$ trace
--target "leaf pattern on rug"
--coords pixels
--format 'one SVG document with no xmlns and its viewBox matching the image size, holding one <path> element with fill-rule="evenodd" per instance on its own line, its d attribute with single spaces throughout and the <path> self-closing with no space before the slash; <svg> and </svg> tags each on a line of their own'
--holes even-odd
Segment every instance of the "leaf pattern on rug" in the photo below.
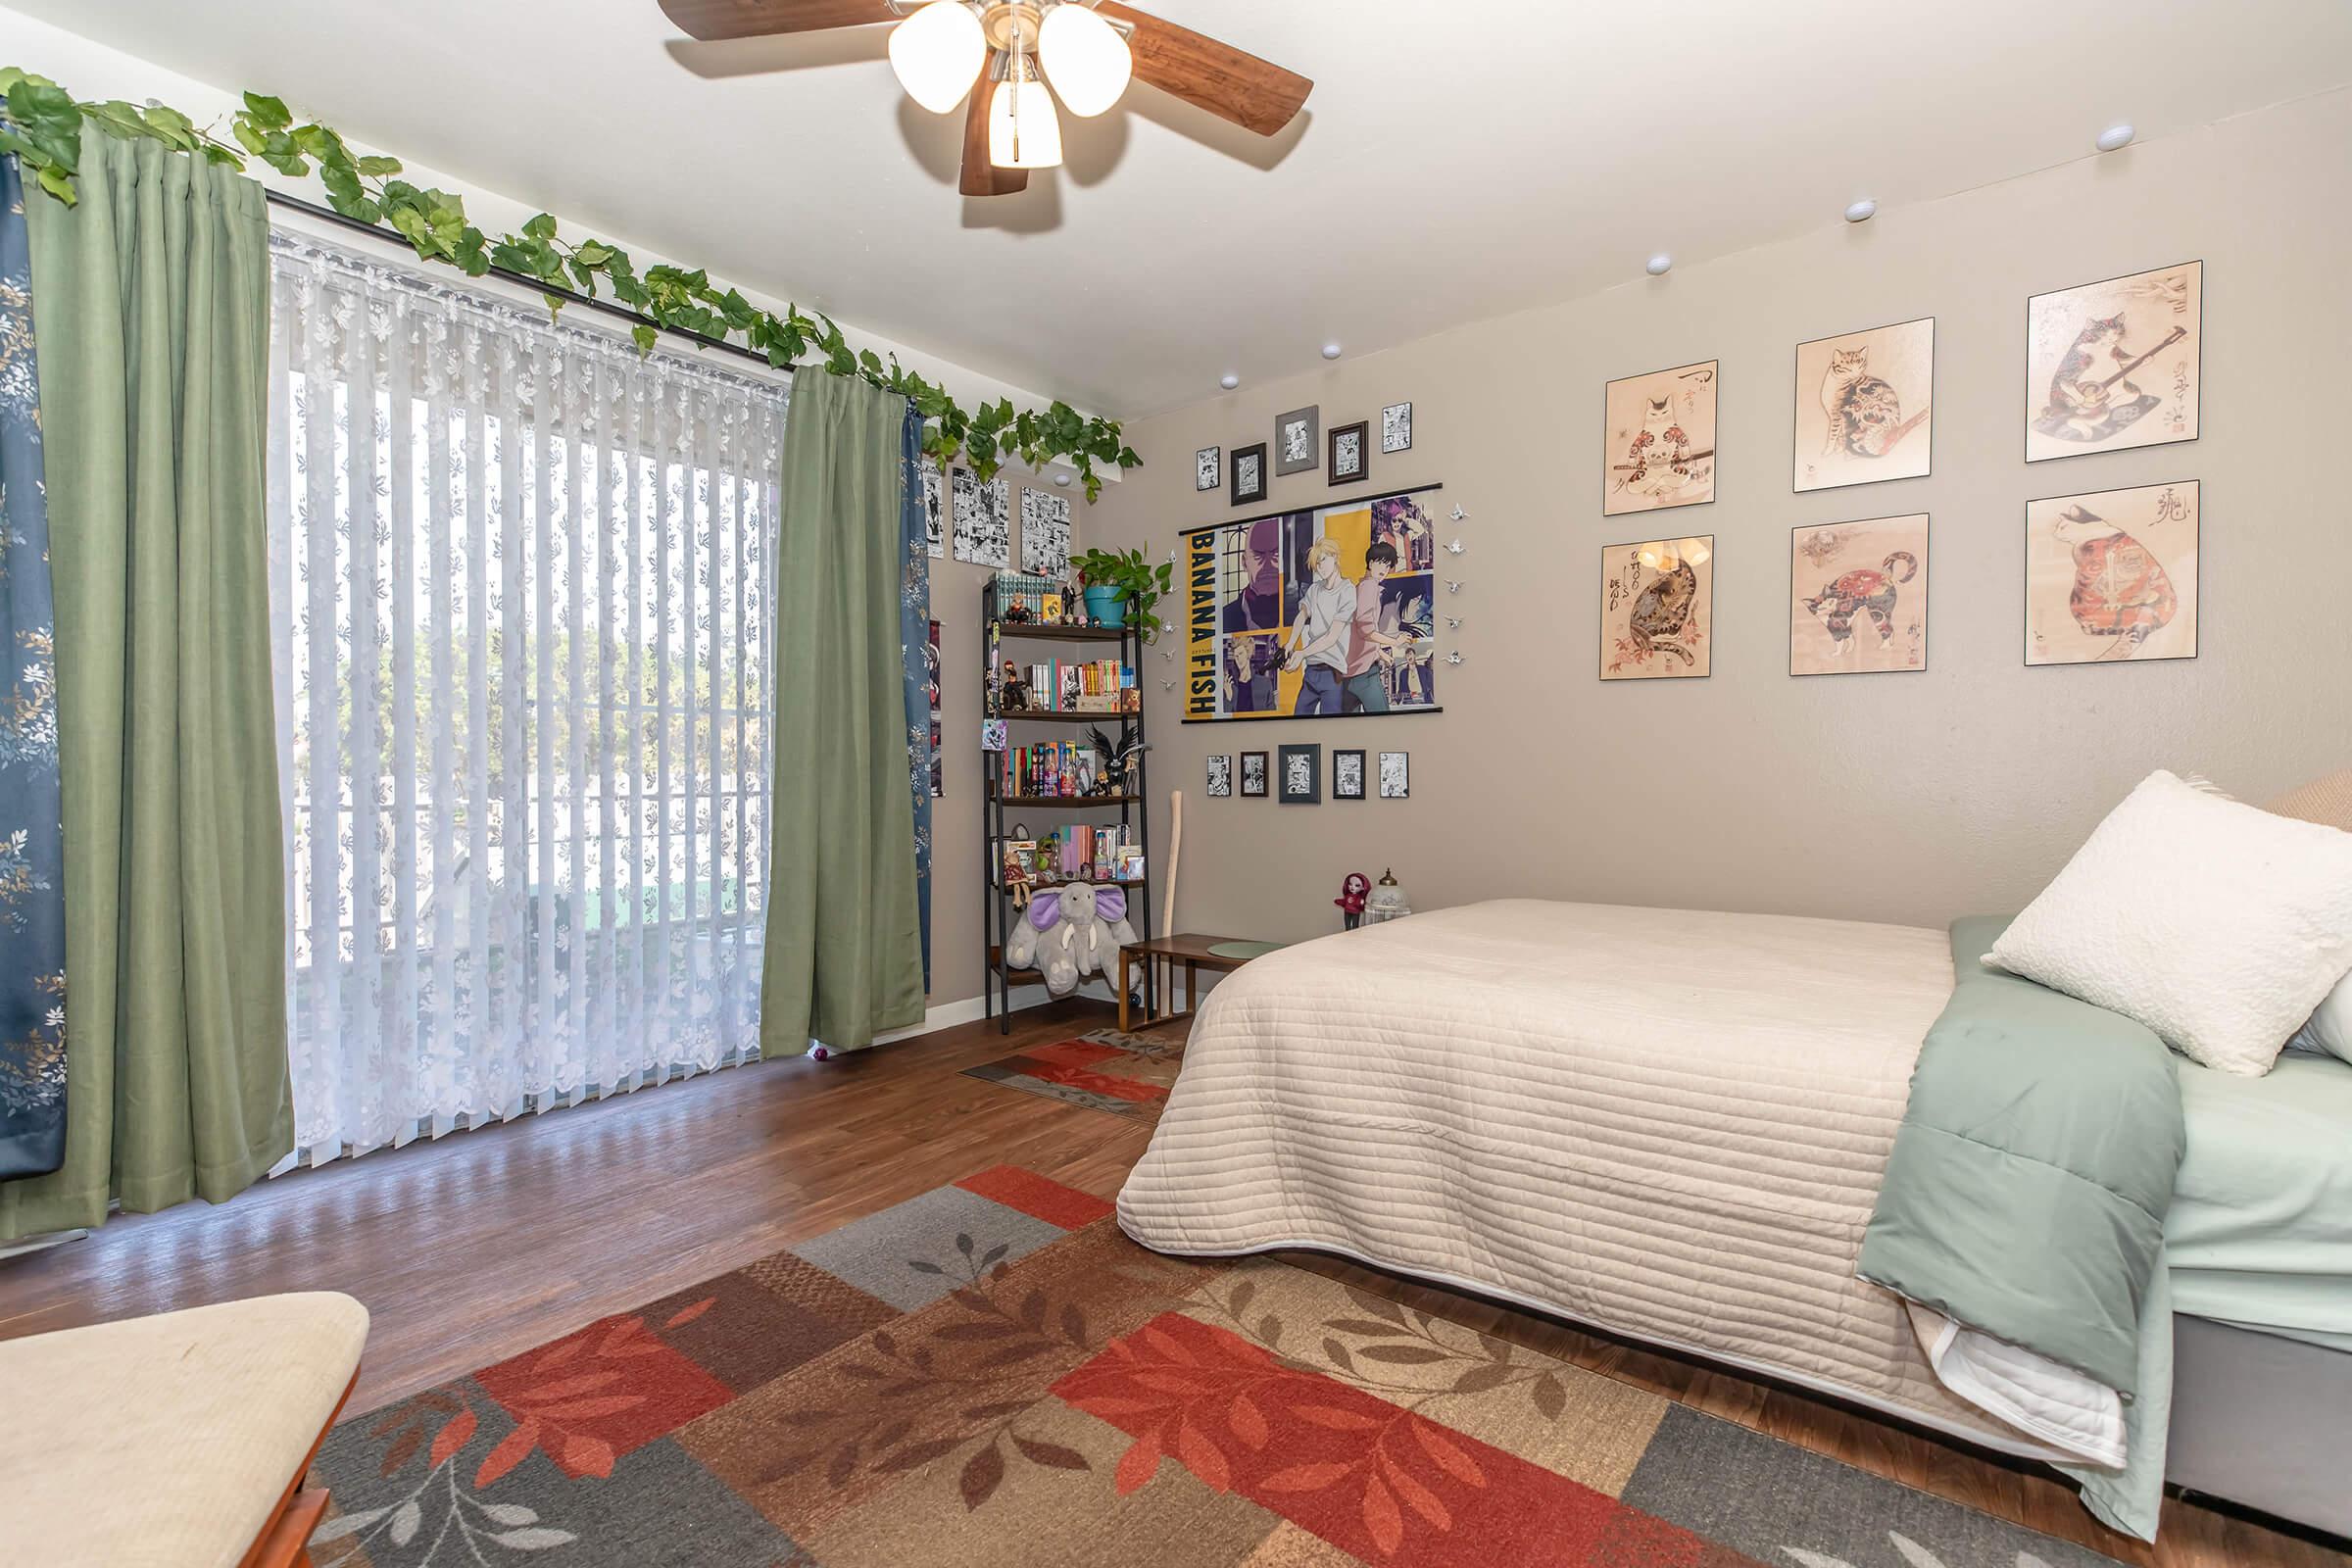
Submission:
<svg viewBox="0 0 2352 1568">
<path fill-rule="evenodd" d="M 477 1498 L 471 1493 L 488 1484 L 477 1477 L 470 1488 L 460 1485 L 458 1459 L 479 1432 L 480 1416 L 462 1395 L 435 1389 L 392 1407 L 368 1428 L 368 1437 L 387 1442 L 377 1469 L 385 1479 L 401 1473 L 422 1450 L 426 1463 L 415 1486 L 392 1502 L 327 1518 L 313 1535 L 310 1544 L 318 1568 L 372 1562 L 383 1548 L 402 1548 L 403 1568 L 423 1568 L 442 1560 L 442 1547 L 449 1547 L 448 1561 L 479 1565 L 499 1560 L 495 1553 L 532 1553 L 574 1544 L 575 1534 L 543 1523 L 537 1510 L 519 1503 Z M 422 1556 L 406 1555 L 422 1539 Z"/>
</svg>

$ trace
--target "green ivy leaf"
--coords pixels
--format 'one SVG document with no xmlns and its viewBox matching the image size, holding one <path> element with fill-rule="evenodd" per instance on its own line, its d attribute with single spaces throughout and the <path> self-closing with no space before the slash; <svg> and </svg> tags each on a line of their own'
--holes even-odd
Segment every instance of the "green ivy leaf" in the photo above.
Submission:
<svg viewBox="0 0 2352 1568">
<path fill-rule="evenodd" d="M 371 177 L 380 177 L 401 173 L 403 167 L 401 161 L 392 157 L 377 155 L 368 155 L 357 159 L 357 169 L 361 174 Z"/>
<path fill-rule="evenodd" d="M 530 219 L 523 226 L 522 233 L 527 238 L 543 242 L 553 238 L 558 228 L 558 220 L 552 216 L 543 212 Z"/>
<path fill-rule="evenodd" d="M 631 335 L 641 354 L 650 354 L 658 342 L 659 332 L 654 326 L 642 323 L 632 327 Z"/>
<path fill-rule="evenodd" d="M 65 171 L 53 164 L 45 164 L 37 169 L 36 177 L 41 188 L 70 208 L 77 205 L 77 195 L 71 177 Z"/>
<path fill-rule="evenodd" d="M 263 130 L 280 129 L 292 125 L 293 118 L 286 104 L 279 98 L 248 91 L 242 95 L 246 112 Z"/>
</svg>

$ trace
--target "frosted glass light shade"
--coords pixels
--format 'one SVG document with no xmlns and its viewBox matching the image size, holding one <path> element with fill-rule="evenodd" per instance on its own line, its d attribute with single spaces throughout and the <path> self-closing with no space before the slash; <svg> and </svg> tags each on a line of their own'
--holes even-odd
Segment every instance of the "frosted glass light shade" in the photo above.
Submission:
<svg viewBox="0 0 2352 1568">
<path fill-rule="evenodd" d="M 999 168 L 1031 170 L 1060 167 L 1063 161 L 1061 132 L 1053 95 L 1033 73 L 1025 71 L 1021 80 L 1008 79 L 997 85 L 990 115 L 990 155 L 992 165 Z"/>
<path fill-rule="evenodd" d="M 944 114 L 954 110 L 974 87 L 989 53 L 981 22 L 961 0 L 937 0 L 893 27 L 888 47 L 895 73 L 907 94 L 929 113 Z"/>
<path fill-rule="evenodd" d="M 1133 74 L 1133 57 L 1127 41 L 1108 23 L 1083 3 L 1062 3 L 1047 14 L 1040 32 L 1039 57 L 1053 87 L 1069 111 L 1080 118 L 1096 118 L 1115 105 L 1127 89 Z"/>
</svg>

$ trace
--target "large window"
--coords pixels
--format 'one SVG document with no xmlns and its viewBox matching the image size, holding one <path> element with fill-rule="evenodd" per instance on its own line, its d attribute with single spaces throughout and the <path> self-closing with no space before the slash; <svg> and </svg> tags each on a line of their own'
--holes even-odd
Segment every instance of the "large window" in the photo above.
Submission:
<svg viewBox="0 0 2352 1568">
<path fill-rule="evenodd" d="M 290 1017 L 299 1147 L 315 1160 L 735 1062 L 756 1053 L 770 761 L 769 568 L 786 387 L 662 353 L 641 358 L 627 341 L 314 238 L 280 233 L 274 243 L 270 525 L 281 770 L 288 836 Z"/>
</svg>

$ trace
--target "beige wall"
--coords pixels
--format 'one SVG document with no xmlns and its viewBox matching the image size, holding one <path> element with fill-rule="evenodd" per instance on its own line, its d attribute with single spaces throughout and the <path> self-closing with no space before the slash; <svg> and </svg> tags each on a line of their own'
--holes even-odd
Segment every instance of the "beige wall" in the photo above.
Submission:
<svg viewBox="0 0 2352 1568">
<path fill-rule="evenodd" d="M 2340 475 L 2352 442 L 2352 94 L 2337 93 L 1798 238 L 1130 424 L 1144 467 L 1086 519 L 1090 543 L 1149 543 L 1161 556 L 1183 526 L 1252 514 L 1193 491 L 1193 451 L 1269 440 L 1278 412 L 1316 403 L 1326 428 L 1414 402 L 1416 450 L 1373 461 L 1371 486 L 1333 491 L 1320 473 L 1274 479 L 1267 511 L 1444 481 L 1444 508 L 1466 507 L 1457 633 L 1439 633 L 1468 662 L 1439 669 L 1442 715 L 1182 726 L 1156 652 L 1146 674 L 1155 790 L 1186 792 L 1180 927 L 1296 939 L 1338 928 L 1331 901 L 1345 872 L 1393 865 L 1419 907 L 1512 895 L 1941 923 L 1960 913 L 2020 907 L 2129 787 L 2151 768 L 2196 769 L 2255 797 L 2352 760 L 2352 516 Z M 1605 379 L 1708 359 L 1722 361 L 1720 500 L 1645 526 L 1718 536 L 1713 678 L 1602 684 L 1596 679 L 1599 549 L 1642 535 L 1644 520 L 1600 516 L 1600 403 Z M 2203 481 L 2203 657 L 2192 662 L 2030 669 L 2021 663 L 2023 511 L 2027 499 L 2177 479 Z M 2025 313 L 2030 294 L 2196 258 L 2205 260 L 2203 440 L 2033 466 L 2022 462 Z M 1924 316 L 1937 318 L 1936 472 L 1929 478 L 1794 496 L 1789 491 L 1792 352 L 1798 341 Z M 1786 615 L 1790 528 L 1923 511 L 1934 513 L 1930 671 L 1919 675 L 1790 679 Z M 1305 807 L 1202 798 L 1203 758 L 1293 741 L 1412 753 L 1412 800 Z M 1334 243 L 1374 243 L 1383 226 L 1360 216 L 1340 225 Z"/>
</svg>

